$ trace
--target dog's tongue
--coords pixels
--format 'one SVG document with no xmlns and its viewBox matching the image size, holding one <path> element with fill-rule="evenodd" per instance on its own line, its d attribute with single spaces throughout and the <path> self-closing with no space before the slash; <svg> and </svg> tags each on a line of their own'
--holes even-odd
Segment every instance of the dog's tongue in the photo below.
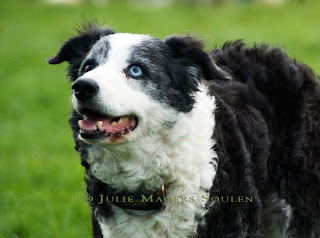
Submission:
<svg viewBox="0 0 320 238">
<path fill-rule="evenodd" d="M 101 124 L 100 121 L 101 121 L 103 125 L 107 125 L 110 124 L 111 118 L 88 118 L 84 120 L 81 120 L 82 127 L 84 127 L 81 129 L 94 129 L 98 127 L 98 123 Z"/>
<path fill-rule="evenodd" d="M 79 121 L 79 125 L 82 130 L 86 132 L 103 131 L 107 134 L 113 133 L 111 134 L 117 133 L 126 134 L 130 131 L 134 129 L 136 125 L 136 121 L 134 117 L 124 116 L 122 117 L 115 117 L 117 118 L 111 117 L 98 118 L 88 117 L 87 119 Z"/>
</svg>

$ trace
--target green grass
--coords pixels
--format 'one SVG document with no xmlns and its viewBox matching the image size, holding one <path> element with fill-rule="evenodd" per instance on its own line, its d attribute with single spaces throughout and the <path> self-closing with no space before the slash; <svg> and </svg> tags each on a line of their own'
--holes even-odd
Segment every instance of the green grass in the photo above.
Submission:
<svg viewBox="0 0 320 238">
<path fill-rule="evenodd" d="M 320 17 L 319 13 L 320 3 L 315 0 L 306 0 L 304 5 L 291 4 L 280 7 L 274 7 L 258 5 L 235 5 L 211 7 L 185 5 L 162 8 L 152 8 L 144 6 L 125 5 L 120 3 L 103 6 L 84 5 L 78 6 L 49 6 L 36 1 L 2 1 L 0 8 L 0 66 L 0 98 L 1 102 L 0 113 L 0 162 L 0 237 L 31 237 L 35 238 L 50 237 L 90 237 L 90 227 L 89 208 L 85 202 L 78 202 L 74 200 L 85 196 L 85 187 L 83 179 L 83 171 L 77 154 L 73 149 L 73 143 L 67 120 L 70 109 L 70 86 L 65 77 L 64 69 L 67 65 L 53 66 L 47 65 L 44 59 L 55 54 L 64 40 L 75 33 L 74 29 L 79 22 L 95 18 L 101 23 L 110 25 L 117 31 L 149 34 L 163 38 L 167 35 L 178 33 L 193 33 L 202 37 L 207 44 L 208 49 L 215 46 L 221 46 L 224 41 L 242 38 L 250 44 L 261 41 L 284 47 L 290 55 L 312 66 L 316 72 L 320 73 Z"/>
</svg>

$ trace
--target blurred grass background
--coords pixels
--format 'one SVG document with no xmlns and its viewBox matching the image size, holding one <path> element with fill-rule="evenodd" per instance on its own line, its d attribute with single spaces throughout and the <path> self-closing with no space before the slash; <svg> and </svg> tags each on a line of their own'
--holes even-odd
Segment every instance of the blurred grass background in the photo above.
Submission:
<svg viewBox="0 0 320 238">
<path fill-rule="evenodd" d="M 163 39 L 166 35 L 181 33 L 193 33 L 203 38 L 209 49 L 215 46 L 221 46 L 224 42 L 241 38 L 250 44 L 257 42 L 265 42 L 283 47 L 289 55 L 310 65 L 318 74 L 320 70 L 320 2 L 316 0 L 305 0 L 303 4 L 292 1 L 280 6 L 274 6 L 258 4 L 230 4 L 214 6 L 188 5 L 174 5 L 158 8 L 142 5 L 115 2 L 99 6 L 88 3 L 77 5 L 49 5 L 39 1 L 29 0 L 1 1 L 0 8 L 0 91 L 1 106 L 0 111 L 0 156 L 1 160 L 0 173 L 0 237 L 31 237 L 35 238 L 50 237 L 91 237 L 89 208 L 85 202 L 79 201 L 85 197 L 85 187 L 83 179 L 83 171 L 77 154 L 73 149 L 73 141 L 67 122 L 70 109 L 70 85 L 65 78 L 65 69 L 67 65 L 48 66 L 44 58 L 54 55 L 65 40 L 75 33 L 74 28 L 89 19 L 96 19 L 102 24 L 106 24 L 119 32 L 146 33 Z"/>
</svg>

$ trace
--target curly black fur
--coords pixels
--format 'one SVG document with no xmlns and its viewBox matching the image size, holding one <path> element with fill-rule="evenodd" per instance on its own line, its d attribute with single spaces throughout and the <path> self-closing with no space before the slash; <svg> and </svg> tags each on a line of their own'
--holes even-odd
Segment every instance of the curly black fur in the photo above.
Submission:
<svg viewBox="0 0 320 238">
<path fill-rule="evenodd" d="M 320 120 L 320 91 L 316 76 L 309 67 L 290 59 L 285 53 L 278 48 L 270 48 L 266 45 L 257 45 L 253 47 L 246 47 L 240 40 L 232 43 L 227 43 L 220 49 L 213 50 L 210 55 L 218 65 L 233 75 L 234 79 L 227 82 L 223 82 L 216 80 L 209 82 L 212 94 L 218 98 L 217 123 L 214 135 L 218 142 L 216 148 L 219 158 L 218 173 L 211 191 L 211 195 L 244 194 L 254 196 L 252 204 L 221 204 L 213 207 L 211 211 L 207 216 L 208 226 L 199 231 L 201 237 L 262 237 L 264 230 L 270 217 L 263 217 L 264 211 L 260 208 L 267 203 L 268 195 L 275 193 L 288 202 L 292 209 L 292 215 L 287 232 L 288 237 L 320 237 L 320 204 L 319 200 L 320 192 Z"/>
</svg>

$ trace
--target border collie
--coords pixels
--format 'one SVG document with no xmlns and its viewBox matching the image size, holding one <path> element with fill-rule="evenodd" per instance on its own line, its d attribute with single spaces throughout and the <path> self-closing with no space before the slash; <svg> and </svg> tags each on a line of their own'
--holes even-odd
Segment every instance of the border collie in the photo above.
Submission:
<svg viewBox="0 0 320 238">
<path fill-rule="evenodd" d="M 72 113 L 69 121 L 75 140 L 75 148 L 80 154 L 82 164 L 85 168 L 88 198 L 92 209 L 93 236 L 107 238 L 136 237 L 140 238 L 235 237 L 280 237 L 315 238 L 320 236 L 320 91 L 316 76 L 309 67 L 289 58 L 282 50 L 264 44 L 248 47 L 240 41 L 230 42 L 207 53 L 199 40 L 189 36 L 169 36 L 164 41 L 147 35 L 116 33 L 108 27 L 87 26 L 76 36 L 66 41 L 56 55 L 48 59 L 49 64 L 69 63 L 68 75 L 72 83 Z"/>
</svg>

